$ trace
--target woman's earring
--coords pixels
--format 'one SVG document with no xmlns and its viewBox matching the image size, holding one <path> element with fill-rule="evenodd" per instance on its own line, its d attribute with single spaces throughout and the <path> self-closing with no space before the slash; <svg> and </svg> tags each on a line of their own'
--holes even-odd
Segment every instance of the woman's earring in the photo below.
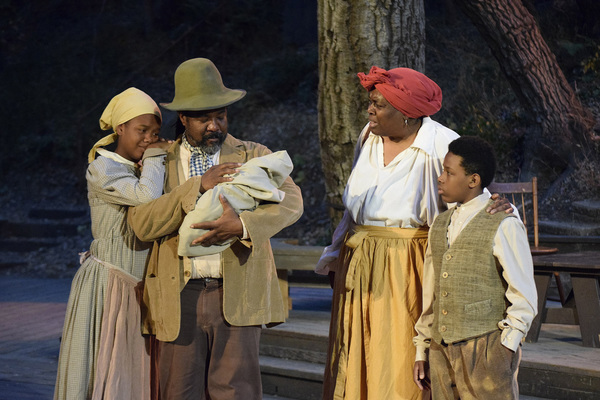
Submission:
<svg viewBox="0 0 600 400">
<path fill-rule="evenodd" d="M 408 119 L 405 119 L 405 125 L 407 128 L 408 124 Z"/>
</svg>

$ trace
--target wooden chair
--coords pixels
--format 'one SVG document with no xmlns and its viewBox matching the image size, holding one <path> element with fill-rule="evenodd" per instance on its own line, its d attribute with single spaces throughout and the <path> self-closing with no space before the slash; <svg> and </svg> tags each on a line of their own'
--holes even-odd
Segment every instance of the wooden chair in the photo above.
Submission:
<svg viewBox="0 0 600 400">
<path fill-rule="evenodd" d="M 522 221 L 529 233 L 532 222 L 528 222 L 528 216 L 527 207 L 531 207 L 533 211 L 532 215 L 533 219 L 533 230 L 534 244 L 531 248 L 532 255 L 539 255 L 555 253 L 558 249 L 550 247 L 539 247 L 538 217 L 538 202 L 537 179 L 535 176 L 530 182 L 521 182 L 501 183 L 493 182 L 487 187 L 491 194 L 497 193 L 504 197 L 507 197 L 512 204 L 515 205 L 521 214 Z M 526 201 L 525 194 L 531 194 L 531 201 Z"/>
<path fill-rule="evenodd" d="M 532 247 L 530 245 L 532 256 L 556 253 L 559 249 L 551 247 L 539 246 L 538 217 L 538 201 L 537 178 L 534 176 L 530 182 L 519 182 L 501 183 L 493 182 L 487 187 L 491 194 L 497 193 L 504 197 L 507 197 L 512 204 L 516 206 L 520 213 L 523 223 L 529 233 L 531 224 L 533 224 L 533 232 L 534 242 Z M 561 282 L 559 273 L 554 273 L 561 303 L 565 303 L 566 299 Z M 528 219 L 528 207 L 532 207 L 532 223 Z M 531 196 L 531 200 L 526 200 L 526 194 Z"/>
</svg>

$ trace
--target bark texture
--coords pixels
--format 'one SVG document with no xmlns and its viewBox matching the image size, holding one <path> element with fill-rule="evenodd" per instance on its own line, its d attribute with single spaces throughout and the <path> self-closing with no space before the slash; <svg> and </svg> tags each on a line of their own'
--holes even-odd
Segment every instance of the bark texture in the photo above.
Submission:
<svg viewBox="0 0 600 400">
<path fill-rule="evenodd" d="M 528 164 L 523 166 L 526 177 L 534 174 L 547 175 L 550 169 L 554 175 L 559 173 L 569 165 L 573 164 L 575 158 L 589 147 L 588 140 L 594 136 L 593 129 L 595 121 L 590 111 L 584 108 L 566 79 L 552 52 L 546 43 L 534 18 L 520 0 L 455 0 L 475 25 L 486 41 L 524 108 L 530 112 L 533 118 L 540 126 L 540 137 L 528 138 L 525 158 Z"/>
<path fill-rule="evenodd" d="M 327 193 L 327 201 L 330 206 L 332 221 L 336 226 L 342 214 L 342 194 L 351 171 L 355 145 L 359 133 L 367 121 L 368 96 L 355 75 L 359 72 L 368 72 L 373 64 L 383 68 L 408 67 L 424 72 L 425 58 L 425 25 L 423 0 L 319 0 L 318 7 L 319 35 L 319 133 L 323 168 Z"/>
</svg>

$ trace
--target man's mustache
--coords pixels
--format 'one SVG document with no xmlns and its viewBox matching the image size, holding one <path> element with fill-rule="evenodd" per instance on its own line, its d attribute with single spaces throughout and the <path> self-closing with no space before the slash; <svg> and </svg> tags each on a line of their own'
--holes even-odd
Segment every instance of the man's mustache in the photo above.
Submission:
<svg viewBox="0 0 600 400">
<path fill-rule="evenodd" d="M 212 132 L 203 136 L 203 140 L 220 139 L 224 136 L 223 132 L 219 131 L 215 132 Z"/>
</svg>

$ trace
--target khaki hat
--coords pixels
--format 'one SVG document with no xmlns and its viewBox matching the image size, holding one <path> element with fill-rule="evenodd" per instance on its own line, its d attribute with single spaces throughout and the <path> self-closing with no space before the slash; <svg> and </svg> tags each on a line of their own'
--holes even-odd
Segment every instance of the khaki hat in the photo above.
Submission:
<svg viewBox="0 0 600 400">
<path fill-rule="evenodd" d="M 232 104 L 243 98 L 246 94 L 246 90 L 236 89 L 230 89 L 224 86 L 220 73 L 214 64 L 209 60 L 205 58 L 195 58 L 183 62 L 177 69 L 174 76 L 175 88 L 175 96 L 171 103 L 159 103 L 168 110 L 177 111 L 197 111 L 210 110 L 222 108 Z"/>
</svg>

